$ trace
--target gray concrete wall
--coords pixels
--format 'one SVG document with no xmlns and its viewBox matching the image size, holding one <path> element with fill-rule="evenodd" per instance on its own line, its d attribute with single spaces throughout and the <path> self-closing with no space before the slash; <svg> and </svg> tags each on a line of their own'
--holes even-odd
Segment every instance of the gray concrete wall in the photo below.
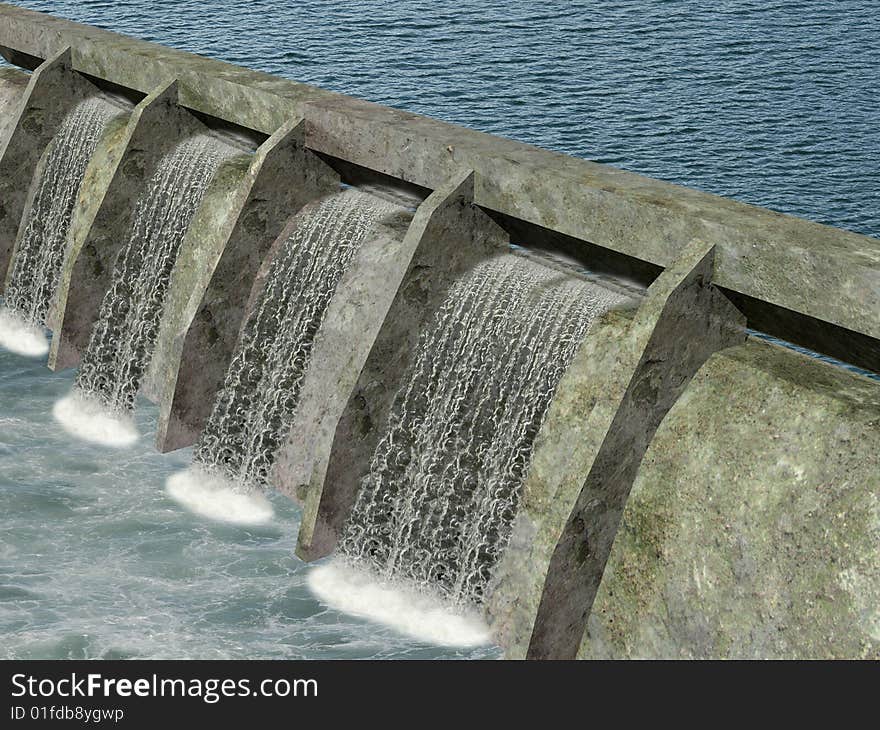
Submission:
<svg viewBox="0 0 880 730">
<path fill-rule="evenodd" d="M 332 446 L 312 474 L 307 488 L 301 489 L 300 497 L 305 506 L 296 552 L 304 559 L 313 560 L 329 554 L 333 549 L 352 507 L 362 478 L 367 472 L 373 452 L 383 432 L 394 395 L 397 391 L 418 340 L 419 331 L 442 301 L 454 279 L 485 258 L 506 249 L 508 242 L 506 234 L 473 203 L 474 175 L 468 174 L 425 201 L 412 225 L 409 243 L 412 252 L 402 259 L 408 265 L 389 309 L 333 432 Z"/>
<path fill-rule="evenodd" d="M 218 166 L 187 229 L 171 273 L 153 353 L 144 375 L 140 393 L 155 403 L 170 399 L 176 381 L 182 344 L 195 310 L 201 302 L 217 261 L 229 237 L 230 229 L 236 222 L 254 176 L 249 174 L 254 155 L 244 152 L 224 159 Z"/>
<path fill-rule="evenodd" d="M 415 217 L 403 209 L 378 221 L 361 245 L 337 285 L 314 342 L 309 364 L 303 376 L 295 418 L 278 451 L 270 482 L 280 491 L 303 505 L 305 516 L 301 521 L 300 539 L 307 543 L 314 526 L 316 509 L 323 491 L 330 452 L 337 424 L 390 307 L 420 236 L 425 207 L 433 206 L 433 201 L 421 206 Z"/>
<path fill-rule="evenodd" d="M 686 250 L 685 254 L 652 285 L 627 334 L 627 341 L 614 368 L 605 396 L 619 401 L 605 414 L 599 406 L 590 415 L 601 431 L 607 415 L 614 414 L 592 463 L 549 563 L 527 655 L 531 658 L 573 658 L 580 640 L 636 472 L 658 426 L 698 368 L 715 351 L 745 340 L 745 319 L 710 282 L 715 248 L 698 244 Z"/>
<path fill-rule="evenodd" d="M 5 147 L 8 135 L 12 132 L 20 101 L 28 85 L 29 75 L 14 68 L 0 67 L 0 150 Z"/>
<path fill-rule="evenodd" d="M 880 363 L 880 278 L 876 240 L 611 168 L 237 67 L 7 5 L 0 5 L 0 46 L 44 59 L 65 45 L 73 45 L 73 68 L 145 93 L 173 76 L 185 82 L 181 103 L 196 110 L 270 134 L 291 117 L 304 117 L 308 123 L 307 145 L 314 150 L 433 190 L 468 168 L 478 172 L 474 201 L 484 208 L 661 267 L 672 265 L 687 240 L 711 240 L 717 247 L 713 283 L 738 296 L 737 304 L 749 317 L 777 335 L 870 368 Z"/>
<path fill-rule="evenodd" d="M 589 335 L 559 386 L 546 421 L 537 437 L 531 469 L 523 488 L 522 502 L 514 527 L 511 545 L 498 569 L 488 603 L 501 639 L 516 652 L 528 645 L 529 658 L 574 658 L 636 473 L 656 428 L 695 372 L 712 352 L 745 339 L 744 317 L 710 284 L 714 247 L 694 241 L 681 259 L 654 282 L 632 317 L 615 311 Z"/>
<path fill-rule="evenodd" d="M 71 69 L 70 49 L 62 49 L 43 64 L 29 77 L 27 87 L 18 100 L 17 110 L 7 124 L 10 128 L 0 152 L 0 294 L 4 288 L 13 250 L 27 202 L 32 180 L 45 149 L 58 130 L 64 118 L 77 103 L 99 92 L 98 88 Z"/>
<path fill-rule="evenodd" d="M 315 342 L 310 367 L 304 377 L 297 414 L 284 446 L 280 449 L 271 482 L 283 492 L 303 505 L 303 513 L 299 534 L 300 551 L 304 554 L 312 550 L 321 502 L 332 498 L 333 482 L 327 480 L 327 473 L 337 427 L 365 365 L 416 252 L 424 239 L 436 234 L 434 228 L 450 206 L 457 205 L 463 193 L 468 196 L 472 187 L 471 174 L 451 180 L 418 206 L 414 216 L 398 216 L 380 226 L 373 237 L 363 243 L 348 270 L 339 283 Z"/>
<path fill-rule="evenodd" d="M 31 208 L 40 187 L 45 168 L 56 142 L 52 139 L 43 151 L 33 173 L 24 202 L 22 210 L 22 220 L 19 226 L 13 247 L 8 258 L 8 264 L 4 284 L 4 289 L 11 281 L 19 252 L 22 237 L 25 231 L 25 222 L 26 214 Z M 100 136 L 96 149 L 104 150 L 111 144 L 122 128 L 128 123 L 132 108 L 120 103 L 116 116 L 109 120 Z M 92 159 L 97 159 L 99 155 L 95 154 Z"/>
<path fill-rule="evenodd" d="M 303 145 L 304 130 L 300 120 L 291 120 L 261 145 L 252 158 L 240 160 L 218 171 L 189 229 L 173 273 L 159 336 L 144 391 L 160 405 L 157 447 L 164 452 L 194 443 L 206 420 L 229 363 L 245 313 L 245 305 L 260 264 L 290 218 L 310 201 L 339 189 L 339 177 Z"/>
<path fill-rule="evenodd" d="M 49 318 L 50 327 L 55 331 L 49 356 L 49 366 L 55 371 L 76 365 L 87 345 L 104 296 L 111 285 L 115 259 L 129 237 L 136 199 L 154 174 L 162 157 L 187 136 L 208 130 L 196 117 L 178 105 L 178 85 L 171 83 L 154 92 L 138 105 L 125 126 L 117 131 L 111 144 L 98 151 L 91 161 L 84 180 L 72 226 L 71 237 L 58 291 Z"/>
<path fill-rule="evenodd" d="M 746 343 L 712 355 L 660 425 L 638 471 L 578 652 L 578 657 L 755 658 L 880 658 L 880 383 L 752 338 Z"/>
<path fill-rule="evenodd" d="M 339 178 L 331 169 L 304 148 L 302 141 L 302 125 L 295 121 L 284 127 L 261 147 L 249 173 L 252 184 L 239 212 L 230 220 L 236 224 L 222 251 L 212 247 L 207 260 L 199 262 L 184 260 L 175 287 L 195 309 L 195 313 L 181 320 L 172 337 L 183 337 L 174 347 L 171 369 L 163 375 L 163 385 L 159 392 L 160 415 L 157 439 L 159 450 L 167 451 L 194 443 L 210 415 L 215 397 L 222 384 L 246 316 L 248 302 L 253 299 L 259 271 L 267 266 L 272 252 L 292 233 L 296 214 L 308 203 L 339 189 Z M 194 229 L 210 234 L 212 230 L 209 222 Z"/>
</svg>

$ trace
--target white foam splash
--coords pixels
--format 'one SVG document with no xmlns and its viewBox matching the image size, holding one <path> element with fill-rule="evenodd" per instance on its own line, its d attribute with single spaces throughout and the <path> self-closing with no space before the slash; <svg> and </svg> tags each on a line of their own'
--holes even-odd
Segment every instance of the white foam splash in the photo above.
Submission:
<svg viewBox="0 0 880 730">
<path fill-rule="evenodd" d="M 138 440 L 140 435 L 132 419 L 128 416 L 111 411 L 96 399 L 78 389 L 74 389 L 68 395 L 56 402 L 53 408 L 53 415 L 68 433 L 83 440 L 102 445 L 119 448 L 132 445 Z"/>
<path fill-rule="evenodd" d="M 49 352 L 49 342 L 42 329 L 35 326 L 26 321 L 15 312 L 4 307 L 0 311 L 0 346 L 14 353 L 29 357 L 43 357 Z"/>
<path fill-rule="evenodd" d="M 194 465 L 169 477 L 166 483 L 166 491 L 169 496 L 188 509 L 209 519 L 243 525 L 255 525 L 264 523 L 272 519 L 274 512 L 270 503 L 261 492 L 244 492 L 232 483 L 216 475 Z"/>
<path fill-rule="evenodd" d="M 308 576 L 308 586 L 317 598 L 332 608 L 388 626 L 410 637 L 429 643 L 448 646 L 469 647 L 484 645 L 492 642 L 489 629 L 476 611 L 466 611 L 450 605 L 435 597 L 397 581 L 385 581 L 368 571 L 359 569 L 338 559 L 311 570 Z"/>
</svg>

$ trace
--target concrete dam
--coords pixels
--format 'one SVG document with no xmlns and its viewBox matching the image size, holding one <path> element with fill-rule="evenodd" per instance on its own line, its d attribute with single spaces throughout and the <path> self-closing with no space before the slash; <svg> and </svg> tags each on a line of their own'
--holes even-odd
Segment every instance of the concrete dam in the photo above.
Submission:
<svg viewBox="0 0 880 730">
<path fill-rule="evenodd" d="M 260 493 L 277 489 L 302 507 L 297 556 L 410 587 L 479 618 L 508 658 L 880 658 L 880 241 L 849 232 L 1 3 L 0 54 L 15 68 L 0 67 L 0 345 L 45 360 L 51 370 L 78 369 L 72 393 L 56 405 L 56 417 L 80 437 L 115 446 L 133 439 L 129 416 L 140 393 L 160 409 L 155 448 L 162 452 L 193 446 L 193 463 L 168 488 L 218 520 L 242 498 L 242 521 L 261 519 Z"/>
</svg>

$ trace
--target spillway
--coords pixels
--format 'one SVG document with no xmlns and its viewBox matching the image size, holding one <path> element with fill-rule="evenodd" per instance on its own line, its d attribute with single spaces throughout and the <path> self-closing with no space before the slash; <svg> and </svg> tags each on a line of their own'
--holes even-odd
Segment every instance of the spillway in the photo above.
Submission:
<svg viewBox="0 0 880 730">
<path fill-rule="evenodd" d="M 272 509 L 260 492 L 270 487 L 270 475 L 279 448 L 287 436 L 297 410 L 302 384 L 311 361 L 313 346 L 339 282 L 378 221 L 402 210 L 399 206 L 372 195 L 354 190 L 345 190 L 308 206 L 289 222 L 290 233 L 277 242 L 264 265 L 264 279 L 247 314 L 221 388 L 195 450 L 192 467 L 169 478 L 167 490 L 172 497 L 190 509 L 209 518 L 241 524 L 258 524 L 272 519 Z"/>
<path fill-rule="evenodd" d="M 266 486 L 279 442 L 284 438 L 294 416 L 304 375 L 310 359 L 314 341 L 336 287 L 356 252 L 376 221 L 395 212 L 399 207 L 369 194 L 349 190 L 330 197 L 300 214 L 300 221 L 273 259 L 257 301 L 243 326 L 233 358 L 195 453 L 194 460 L 201 467 L 217 471 L 244 490 Z"/>
<path fill-rule="evenodd" d="M 56 403 L 55 415 L 75 435 L 115 446 L 133 446 L 138 394 L 157 405 L 156 447 L 163 452 L 196 445 L 190 469 L 170 477 L 166 492 L 204 516 L 258 530 L 293 513 L 273 508 L 273 489 L 298 503 L 296 553 L 303 561 L 321 561 L 307 579 L 319 598 L 349 613 L 396 625 L 424 641 L 472 646 L 493 640 L 509 657 L 537 659 L 656 657 L 880 658 L 880 554 L 877 550 L 880 458 L 880 244 L 874 239 L 85 26 L 0 4 L 0 54 L 21 69 L 0 72 L 0 280 L 6 285 L 6 322 L 33 356 L 45 352 L 44 324 L 52 332 L 47 364 L 55 371 L 79 366 L 73 395 Z M 178 507 L 161 494 L 163 516 Z"/>
<path fill-rule="evenodd" d="M 620 295 L 517 255 L 505 254 L 481 264 L 457 282 L 421 336 L 416 353 L 393 404 L 386 431 L 373 456 L 338 549 L 345 557 L 366 563 L 385 577 L 402 578 L 440 591 L 454 603 L 480 603 L 494 567 L 508 539 L 523 480 L 529 468 L 533 444 L 559 380 L 594 319 L 625 298 Z"/>
<path fill-rule="evenodd" d="M 115 265 L 112 285 L 102 301 L 98 320 L 93 330 L 76 379 L 76 387 L 84 393 L 99 400 L 112 411 L 129 411 L 133 408 L 143 375 L 154 347 L 172 268 L 188 226 L 218 165 L 233 150 L 217 140 L 206 136 L 196 136 L 182 142 L 164 158 L 135 206 L 132 229 Z"/>
<path fill-rule="evenodd" d="M 46 322 L 49 307 L 57 288 L 77 196 L 89 162 L 108 122 L 121 113 L 120 109 L 97 96 L 80 101 L 64 119 L 59 130 L 47 149 L 42 167 L 32 184 L 33 190 L 30 204 L 26 210 L 4 294 L 7 312 L 0 315 L 12 321 L 2 330 L 9 331 L 14 323 L 20 331 L 33 331 L 35 336 Z"/>
</svg>

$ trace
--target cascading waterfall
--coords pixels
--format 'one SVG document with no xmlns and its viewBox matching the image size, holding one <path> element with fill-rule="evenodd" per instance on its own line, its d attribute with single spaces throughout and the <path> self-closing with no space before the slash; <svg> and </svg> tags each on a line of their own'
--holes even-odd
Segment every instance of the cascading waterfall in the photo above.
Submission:
<svg viewBox="0 0 880 730">
<path fill-rule="evenodd" d="M 242 496 L 265 486 L 277 450 L 295 415 L 302 381 L 308 366 L 314 340 L 342 275 L 376 223 L 386 216 L 401 212 L 402 208 L 371 195 L 350 189 L 327 198 L 299 214 L 294 232 L 284 243 L 270 265 L 262 292 L 245 322 L 222 388 L 195 452 L 194 468 L 176 475 L 169 482 L 169 492 L 180 501 L 210 517 L 238 521 L 261 521 L 268 513 L 268 505 L 256 494 L 245 500 Z"/>
<path fill-rule="evenodd" d="M 493 568 L 507 542 L 518 504 L 519 491 L 530 464 L 533 443 L 561 377 L 596 316 L 624 301 L 624 297 L 585 280 L 542 265 L 518 254 L 504 254 L 481 264 L 453 285 L 430 326 L 422 332 L 415 354 L 392 406 L 386 430 L 376 449 L 337 549 L 343 560 L 315 571 L 312 588 L 330 604 L 350 610 L 350 594 L 363 589 L 363 579 L 352 578 L 351 566 L 364 566 L 381 581 L 397 580 L 441 596 L 444 602 L 468 611 L 480 603 Z M 389 618 L 387 605 L 394 594 L 383 592 L 375 617 L 395 624 L 400 614 Z M 420 635 L 438 609 L 429 606 L 420 620 L 411 620 Z M 466 623 L 457 633 L 468 641 L 480 633 Z"/>
<path fill-rule="evenodd" d="M 76 382 L 80 389 L 100 397 L 111 409 L 128 410 L 132 408 L 155 342 L 172 269 L 182 240 L 211 179 L 222 160 L 234 151 L 211 136 L 198 135 L 184 141 L 162 159 L 146 190 L 137 202 L 130 237 L 117 258 L 111 287 L 103 299 L 98 319 L 83 357 Z"/>
<path fill-rule="evenodd" d="M 49 348 L 42 331 L 50 304 L 57 288 L 78 192 L 84 178 L 87 166 L 109 121 L 121 113 L 120 109 L 99 97 L 91 97 L 80 102 L 68 113 L 47 149 L 45 163 L 39 178 L 34 183 L 32 202 L 25 215 L 5 292 L 5 311 L 0 312 L 0 344 L 23 354 L 43 355 Z"/>
<path fill-rule="evenodd" d="M 199 134 L 182 141 L 160 161 L 157 170 L 136 203 L 130 236 L 117 257 L 111 285 L 102 302 L 98 319 L 83 357 L 73 395 L 57 404 L 55 414 L 66 425 L 73 423 L 72 433 L 108 444 L 125 444 L 136 438 L 124 416 L 132 409 L 155 344 L 172 269 L 187 229 L 203 197 L 209 183 L 222 161 L 238 152 L 213 137 Z M 82 416 L 87 418 L 93 429 L 83 429 Z"/>
</svg>

